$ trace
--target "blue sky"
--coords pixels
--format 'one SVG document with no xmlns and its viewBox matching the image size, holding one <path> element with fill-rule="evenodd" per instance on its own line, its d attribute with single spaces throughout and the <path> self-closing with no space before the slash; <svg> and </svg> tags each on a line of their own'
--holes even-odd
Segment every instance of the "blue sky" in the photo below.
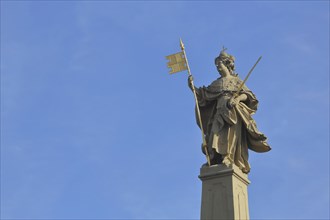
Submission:
<svg viewBox="0 0 330 220">
<path fill-rule="evenodd" d="M 266 154 L 250 153 L 251 166 L 249 194 L 250 219 L 329 219 L 329 1 L 147 1 L 1 1 L 1 219 L 8 219 L 119 219 L 198 219 L 200 211 L 201 183 L 198 177 L 200 166 L 206 161 L 200 150 L 200 131 L 194 121 L 194 98 L 187 86 L 187 74 L 183 72 L 172 75 L 168 74 L 165 56 L 179 51 L 179 37 L 183 39 L 196 86 L 207 85 L 219 76 L 213 62 L 223 45 L 236 57 L 236 68 L 241 77 L 245 76 L 259 56 L 264 56 L 246 84 L 256 94 L 260 102 L 259 109 L 255 116 L 259 129 L 267 135 L 273 150 Z"/>
</svg>

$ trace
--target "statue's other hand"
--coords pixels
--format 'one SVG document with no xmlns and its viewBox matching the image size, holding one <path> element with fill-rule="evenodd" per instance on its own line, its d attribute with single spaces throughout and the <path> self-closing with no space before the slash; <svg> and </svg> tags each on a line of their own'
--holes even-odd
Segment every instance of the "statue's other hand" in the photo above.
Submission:
<svg viewBox="0 0 330 220">
<path fill-rule="evenodd" d="M 242 94 L 237 97 L 238 101 L 243 101 L 247 100 L 247 95 L 246 94 Z"/>
</svg>

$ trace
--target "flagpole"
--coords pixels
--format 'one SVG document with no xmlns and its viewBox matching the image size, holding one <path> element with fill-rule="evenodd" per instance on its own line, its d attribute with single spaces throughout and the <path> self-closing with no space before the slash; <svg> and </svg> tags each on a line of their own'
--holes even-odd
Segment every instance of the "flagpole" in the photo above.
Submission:
<svg viewBox="0 0 330 220">
<path fill-rule="evenodd" d="M 207 160 L 209 166 L 211 166 L 210 158 L 206 142 L 203 126 L 200 111 L 197 96 L 195 88 L 193 81 L 193 79 L 191 79 L 191 84 L 194 95 L 195 102 L 198 116 L 198 118 L 201 130 L 203 143 L 202 144 L 205 151 L 206 156 Z M 180 37 L 180 46 L 182 51 L 184 55 L 185 60 L 187 65 L 188 75 L 190 77 L 192 76 L 189 65 L 185 50 L 184 45 Z"/>
</svg>

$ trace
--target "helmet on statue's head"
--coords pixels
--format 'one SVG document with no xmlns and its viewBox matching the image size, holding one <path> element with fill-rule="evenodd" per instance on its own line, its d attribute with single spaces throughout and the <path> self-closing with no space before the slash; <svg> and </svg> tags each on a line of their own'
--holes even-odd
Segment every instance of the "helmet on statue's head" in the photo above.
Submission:
<svg viewBox="0 0 330 220">
<path fill-rule="evenodd" d="M 220 62 L 224 64 L 231 72 L 233 74 L 234 69 L 235 71 L 235 64 L 234 66 L 235 58 L 235 57 L 227 53 L 226 52 L 227 48 L 223 47 L 223 48 L 220 53 L 218 57 L 215 58 L 215 64 L 218 68 L 218 66 Z"/>
<path fill-rule="evenodd" d="M 217 62 L 221 61 L 225 64 L 229 62 L 233 62 L 235 61 L 235 57 L 227 53 L 226 52 L 227 48 L 223 47 L 223 48 L 220 53 L 218 57 L 215 58 L 215 62 L 217 65 Z"/>
</svg>

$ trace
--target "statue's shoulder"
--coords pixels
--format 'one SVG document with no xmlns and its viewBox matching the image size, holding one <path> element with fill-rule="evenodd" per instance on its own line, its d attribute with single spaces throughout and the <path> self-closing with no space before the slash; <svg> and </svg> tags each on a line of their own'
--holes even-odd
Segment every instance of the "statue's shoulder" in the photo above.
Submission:
<svg viewBox="0 0 330 220">
<path fill-rule="evenodd" d="M 235 79 L 236 77 L 236 84 L 238 87 L 241 86 L 241 85 L 243 82 L 244 81 L 240 79 L 238 75 L 237 73 Z M 243 91 L 250 91 L 250 89 L 244 84 L 242 88 Z"/>
<path fill-rule="evenodd" d="M 223 79 L 224 78 L 220 77 L 218 78 L 212 82 L 209 86 L 212 87 L 218 86 L 222 83 Z"/>
</svg>

